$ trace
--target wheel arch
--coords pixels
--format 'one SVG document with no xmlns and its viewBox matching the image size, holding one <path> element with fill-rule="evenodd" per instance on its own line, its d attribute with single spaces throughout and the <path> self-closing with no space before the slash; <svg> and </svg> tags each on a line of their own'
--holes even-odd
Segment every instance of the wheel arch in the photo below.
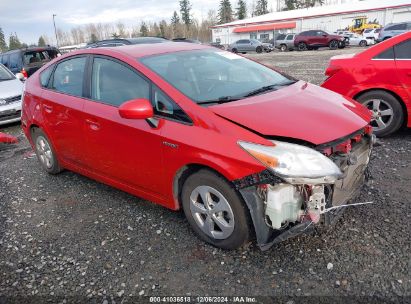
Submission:
<svg viewBox="0 0 411 304">
<path fill-rule="evenodd" d="M 183 186 L 188 177 L 194 173 L 204 169 L 208 170 L 216 174 L 225 180 L 230 184 L 231 184 L 230 180 L 223 174 L 216 169 L 204 164 L 198 163 L 191 163 L 185 165 L 179 169 L 177 171 L 174 176 L 172 186 L 173 196 L 175 207 L 172 209 L 178 210 L 182 207 L 181 200 L 181 194 Z"/>
<path fill-rule="evenodd" d="M 361 96 L 369 92 L 376 91 L 382 91 L 387 93 L 391 95 L 396 98 L 399 102 L 402 108 L 404 116 L 404 120 L 401 127 L 407 125 L 408 117 L 409 119 L 409 114 L 405 103 L 402 98 L 398 94 L 391 90 L 384 88 L 370 88 L 359 92 L 354 95 L 353 99 L 356 100 Z"/>
</svg>

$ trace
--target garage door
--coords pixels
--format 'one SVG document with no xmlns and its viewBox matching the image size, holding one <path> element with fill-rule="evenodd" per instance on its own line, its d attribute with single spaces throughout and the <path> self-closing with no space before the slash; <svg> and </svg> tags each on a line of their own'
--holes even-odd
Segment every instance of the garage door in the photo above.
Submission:
<svg viewBox="0 0 411 304">
<path fill-rule="evenodd" d="M 410 22 L 411 20 L 411 11 L 404 11 L 400 12 L 394 12 L 393 15 L 393 23 L 406 22 Z"/>
</svg>

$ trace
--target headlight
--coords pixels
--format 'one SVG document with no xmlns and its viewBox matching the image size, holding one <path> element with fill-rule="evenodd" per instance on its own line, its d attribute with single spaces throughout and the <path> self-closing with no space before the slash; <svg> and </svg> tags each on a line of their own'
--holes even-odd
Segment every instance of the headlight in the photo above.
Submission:
<svg viewBox="0 0 411 304">
<path fill-rule="evenodd" d="M 328 158 L 319 152 L 310 148 L 299 145 L 276 141 L 272 141 L 273 146 L 268 146 L 240 141 L 239 144 L 243 149 L 277 175 L 291 183 L 310 183 L 315 184 L 320 183 L 334 183 L 342 174 L 339 168 Z"/>
</svg>

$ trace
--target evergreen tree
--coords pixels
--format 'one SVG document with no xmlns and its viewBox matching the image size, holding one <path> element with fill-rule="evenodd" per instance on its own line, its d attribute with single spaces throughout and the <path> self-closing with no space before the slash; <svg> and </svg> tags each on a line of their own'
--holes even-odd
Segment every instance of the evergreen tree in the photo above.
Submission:
<svg viewBox="0 0 411 304">
<path fill-rule="evenodd" d="M 148 31 L 149 31 L 147 26 L 145 22 L 143 22 L 141 23 L 140 32 L 142 37 L 147 37 L 148 35 Z"/>
<path fill-rule="evenodd" d="M 11 34 L 10 33 L 9 42 L 9 48 L 10 50 L 17 49 L 22 47 L 21 43 L 18 38 L 16 33 L 13 34 L 15 35 Z"/>
<path fill-rule="evenodd" d="M 180 25 L 180 19 L 176 11 L 175 10 L 171 19 L 171 23 L 173 32 L 173 37 L 178 37 L 180 34 L 180 29 L 179 31 Z"/>
<path fill-rule="evenodd" d="M 192 22 L 190 14 L 191 9 L 191 5 L 189 0 L 180 0 L 180 6 L 181 18 L 183 22 L 186 26 L 188 29 Z"/>
<path fill-rule="evenodd" d="M 165 37 L 166 36 L 167 22 L 164 20 L 163 19 L 160 23 L 159 27 L 160 31 L 160 35 L 161 37 Z"/>
<path fill-rule="evenodd" d="M 38 45 L 39 47 L 43 47 L 46 46 L 45 40 L 44 40 L 43 36 L 40 36 L 38 40 Z"/>
<path fill-rule="evenodd" d="M 219 18 L 219 22 L 220 24 L 227 23 L 233 21 L 233 13 L 231 4 L 229 0 L 221 0 L 220 5 L 218 16 Z"/>
<path fill-rule="evenodd" d="M 1 27 L 0 28 L 0 52 L 6 52 L 8 49 L 4 34 L 4 33 Z"/>
<path fill-rule="evenodd" d="M 92 42 L 93 43 L 98 41 L 98 39 L 95 33 L 91 33 L 90 38 L 90 42 Z"/>
<path fill-rule="evenodd" d="M 256 6 L 255 7 L 254 16 L 258 16 L 263 15 L 268 13 L 267 5 L 268 6 L 267 0 L 257 0 Z"/>
<path fill-rule="evenodd" d="M 236 9 L 236 14 L 237 18 L 241 20 L 246 18 L 247 16 L 247 5 L 245 1 L 243 0 L 239 0 L 237 5 L 239 6 Z"/>
</svg>

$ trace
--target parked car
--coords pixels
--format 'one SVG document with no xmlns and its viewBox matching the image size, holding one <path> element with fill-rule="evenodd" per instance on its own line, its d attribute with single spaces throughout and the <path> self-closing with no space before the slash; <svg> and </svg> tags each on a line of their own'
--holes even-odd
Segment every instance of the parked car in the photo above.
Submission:
<svg viewBox="0 0 411 304">
<path fill-rule="evenodd" d="M 296 34 L 291 33 L 289 34 L 282 34 L 278 35 L 276 40 L 274 41 L 273 39 L 273 44 L 275 48 L 280 50 L 280 51 L 284 52 L 288 50 L 290 51 L 294 49 L 294 41 Z"/>
<path fill-rule="evenodd" d="M 138 37 L 136 38 L 126 38 L 128 39 L 122 38 L 108 39 L 95 42 L 87 44 L 85 47 L 86 49 L 90 48 L 109 47 L 114 47 L 126 45 L 141 44 L 148 44 L 159 43 L 168 42 L 169 40 L 159 37 Z"/>
<path fill-rule="evenodd" d="M 2 125 L 15 122 L 20 121 L 21 113 L 21 99 L 23 84 L 13 73 L 2 64 L 0 64 L 0 125 Z"/>
<path fill-rule="evenodd" d="M 234 53 L 245 53 L 249 52 L 254 51 L 258 53 L 262 53 L 263 51 L 267 52 L 271 52 L 273 49 L 271 44 L 269 43 L 263 43 L 255 39 L 241 39 L 229 45 L 228 50 L 233 52 Z"/>
<path fill-rule="evenodd" d="M 336 56 L 332 58 L 326 71 L 328 78 L 322 85 L 323 87 L 334 91 L 354 99 L 368 107 L 372 112 L 372 125 L 377 136 L 386 136 L 396 131 L 404 124 L 411 127 L 411 79 L 411 31 L 376 45 L 358 54 Z"/>
<path fill-rule="evenodd" d="M 364 47 L 375 44 L 375 43 L 374 39 L 369 38 L 365 38 L 364 36 L 358 34 L 352 33 L 348 35 L 346 40 L 346 44 L 352 46 L 357 46 Z"/>
<path fill-rule="evenodd" d="M 383 28 L 381 30 L 378 37 L 377 42 L 380 42 L 390 38 L 406 32 L 411 30 L 411 22 L 402 22 L 400 23 L 396 23 L 387 25 Z"/>
<path fill-rule="evenodd" d="M 29 77 L 42 66 L 48 62 L 52 59 L 49 54 L 54 53 L 58 49 L 47 47 L 34 47 L 32 48 L 25 48 L 13 50 L 0 54 L 0 63 L 7 67 L 13 74 L 22 73 L 25 78 Z"/>
<path fill-rule="evenodd" d="M 223 45 L 218 42 L 213 42 L 209 43 L 209 45 L 220 49 L 225 50 L 225 46 Z"/>
<path fill-rule="evenodd" d="M 381 28 L 377 28 L 373 29 L 365 29 L 362 35 L 368 39 L 372 39 L 376 42 L 379 36 L 379 34 L 381 30 Z"/>
<path fill-rule="evenodd" d="M 309 49 L 317 49 L 320 47 L 328 47 L 331 49 L 344 48 L 345 44 L 344 37 L 337 35 L 331 35 L 321 30 L 308 30 L 310 31 L 305 31 L 295 36 L 294 45 L 299 51 L 303 51 Z"/>
<path fill-rule="evenodd" d="M 259 245 L 265 249 L 274 243 L 305 231 L 310 231 L 324 220 L 328 223 L 337 217 L 329 208 L 350 202 L 364 180 L 364 171 L 368 164 L 372 141 L 369 111 L 358 103 L 333 92 L 277 72 L 270 68 L 232 53 L 204 45 L 171 42 L 162 44 L 123 46 L 119 51 L 109 48 L 87 49 L 66 54 L 43 68 L 26 82 L 22 118 L 22 127 L 45 171 L 54 175 L 65 168 L 85 175 L 174 210 L 183 209 L 189 223 L 200 238 L 217 247 L 231 249 L 240 247 L 255 234 Z"/>
<path fill-rule="evenodd" d="M 179 37 L 181 38 L 173 38 L 172 41 L 177 42 L 183 42 L 192 43 L 201 44 L 201 42 L 199 40 L 187 38 Z"/>
</svg>

